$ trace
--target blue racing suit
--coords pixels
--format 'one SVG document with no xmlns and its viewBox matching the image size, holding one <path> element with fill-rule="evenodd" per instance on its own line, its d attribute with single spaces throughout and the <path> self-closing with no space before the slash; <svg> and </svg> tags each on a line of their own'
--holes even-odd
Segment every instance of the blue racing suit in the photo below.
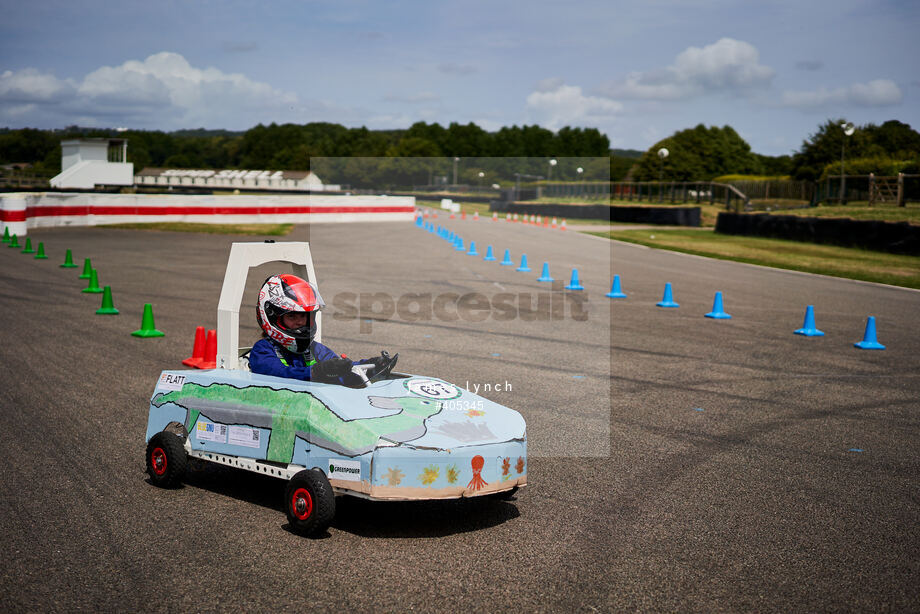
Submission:
<svg viewBox="0 0 920 614">
<path fill-rule="evenodd" d="M 315 341 L 311 342 L 308 352 L 301 354 L 294 353 L 266 338 L 262 338 L 254 344 L 249 354 L 249 360 L 250 370 L 254 373 L 310 381 L 312 380 L 311 368 L 315 363 L 339 357 L 336 353 L 325 345 Z M 350 373 L 339 378 L 339 383 L 345 384 L 346 380 L 351 381 L 359 381 L 355 374 Z M 371 360 L 360 360 L 355 364 L 363 364 Z"/>
</svg>

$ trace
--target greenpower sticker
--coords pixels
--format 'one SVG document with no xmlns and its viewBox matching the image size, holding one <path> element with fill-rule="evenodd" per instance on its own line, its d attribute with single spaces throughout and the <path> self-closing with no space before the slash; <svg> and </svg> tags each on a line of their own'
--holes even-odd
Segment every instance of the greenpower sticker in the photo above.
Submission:
<svg viewBox="0 0 920 614">
<path fill-rule="evenodd" d="M 414 378 L 402 382 L 408 391 L 416 395 L 432 399 L 441 400 L 455 399 L 461 396 L 462 392 L 456 385 L 432 379 Z"/>
<path fill-rule="evenodd" d="M 361 481 L 361 466 L 360 461 L 348 460 L 330 460 L 328 478 L 350 481 Z"/>
</svg>

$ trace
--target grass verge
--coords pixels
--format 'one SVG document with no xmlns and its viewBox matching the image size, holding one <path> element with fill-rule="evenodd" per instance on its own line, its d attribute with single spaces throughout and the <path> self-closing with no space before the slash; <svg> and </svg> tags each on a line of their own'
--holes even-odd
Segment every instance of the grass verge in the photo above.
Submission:
<svg viewBox="0 0 920 614">
<path fill-rule="evenodd" d="M 720 259 L 880 283 L 912 288 L 920 288 L 920 257 L 885 253 L 860 249 L 765 238 L 718 234 L 708 230 L 641 230 L 635 229 L 588 234 L 664 249 Z"/>
<path fill-rule="evenodd" d="M 130 223 L 103 225 L 108 228 L 157 231 L 189 232 L 205 234 L 228 234 L 274 236 L 285 236 L 293 229 L 293 224 L 215 224 L 168 222 L 161 222 L 157 223 Z"/>
</svg>

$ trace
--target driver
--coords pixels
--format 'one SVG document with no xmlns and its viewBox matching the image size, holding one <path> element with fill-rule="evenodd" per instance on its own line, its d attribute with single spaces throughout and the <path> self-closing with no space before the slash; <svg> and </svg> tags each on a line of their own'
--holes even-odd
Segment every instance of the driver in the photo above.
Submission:
<svg viewBox="0 0 920 614">
<path fill-rule="evenodd" d="M 354 364 L 373 363 L 376 371 L 384 368 L 387 362 L 384 356 L 354 362 L 338 355 L 328 347 L 314 340 L 317 329 L 316 316 L 325 305 L 316 287 L 312 284 L 292 274 L 282 274 L 269 277 L 261 286 L 256 310 L 258 322 L 263 332 L 263 338 L 256 342 L 250 352 L 249 360 L 250 370 L 255 373 L 304 380 L 354 385 L 361 379 L 351 371 Z"/>
</svg>

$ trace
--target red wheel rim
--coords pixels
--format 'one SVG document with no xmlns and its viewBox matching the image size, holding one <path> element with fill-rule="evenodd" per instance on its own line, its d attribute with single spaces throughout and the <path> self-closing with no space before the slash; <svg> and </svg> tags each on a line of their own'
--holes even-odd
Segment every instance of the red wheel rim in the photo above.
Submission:
<svg viewBox="0 0 920 614">
<path fill-rule="evenodd" d="M 165 452 L 162 448 L 156 447 L 151 454 L 151 465 L 155 474 L 160 477 L 165 474 L 167 467 L 167 458 Z"/>
<path fill-rule="evenodd" d="M 296 489 L 292 496 L 291 505 L 291 509 L 294 516 L 300 520 L 305 520 L 311 516 L 313 504 L 311 495 L 307 489 L 302 487 Z"/>
</svg>

